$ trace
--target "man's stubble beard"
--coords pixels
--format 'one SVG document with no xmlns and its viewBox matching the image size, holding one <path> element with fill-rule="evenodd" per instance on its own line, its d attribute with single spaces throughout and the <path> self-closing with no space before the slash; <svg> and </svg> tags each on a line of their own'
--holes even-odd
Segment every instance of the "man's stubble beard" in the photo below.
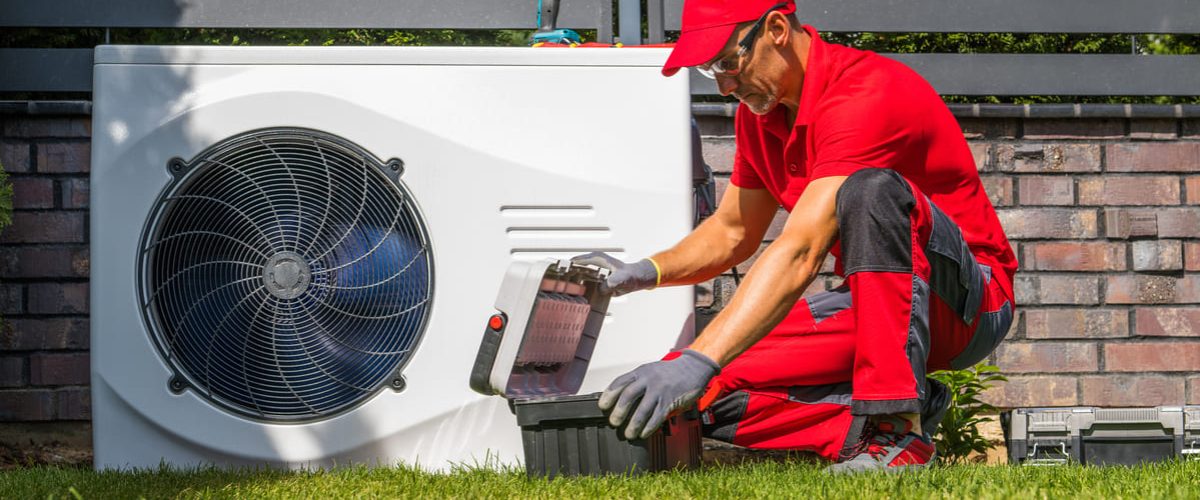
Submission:
<svg viewBox="0 0 1200 500">
<path fill-rule="evenodd" d="M 765 114 L 772 109 L 777 101 L 777 98 L 773 92 L 751 95 L 752 99 L 743 101 L 754 114 L 761 115 Z"/>
</svg>

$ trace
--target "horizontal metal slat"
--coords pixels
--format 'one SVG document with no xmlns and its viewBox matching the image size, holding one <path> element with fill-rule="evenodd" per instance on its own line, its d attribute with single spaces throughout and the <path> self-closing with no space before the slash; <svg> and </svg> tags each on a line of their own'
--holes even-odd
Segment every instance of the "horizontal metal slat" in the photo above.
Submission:
<svg viewBox="0 0 1200 500">
<path fill-rule="evenodd" d="M 889 54 L 924 75 L 940 94 L 951 95 L 1200 95 L 1200 56 L 1068 55 L 996 54 Z M 6 68 L 0 75 L 0 91 L 91 91 L 92 49 L 0 49 L 0 67 Z M 715 82 L 692 72 L 692 94 L 705 95 L 716 94 Z"/>
<path fill-rule="evenodd" d="M 0 27 L 97 27 L 120 28 L 187 27 L 224 28 L 397 28 L 420 29 L 474 29 L 535 28 L 538 0 L 365 0 L 343 1 L 315 0 L 213 0 L 193 1 L 157 0 L 55 0 L 47 3 L 24 0 L 0 0 Z M 560 27 L 597 29 L 604 21 L 600 19 L 604 0 L 562 0 L 558 22 Z M 611 26 L 611 7 L 607 7 L 608 22 Z"/>
<path fill-rule="evenodd" d="M 985 32 L 1046 33 L 1200 33 L 1200 5 L 1194 0 L 969 0 L 797 0 L 799 19 L 824 31 L 843 32 Z M 665 28 L 670 31 L 679 31 L 683 0 L 664 0 Z"/>
<path fill-rule="evenodd" d="M 884 54 L 906 64 L 926 78 L 941 95 L 1161 95 L 1184 96 L 1200 95 L 1200 56 L 1086 55 L 1041 54 Z M 712 95 L 717 93 L 715 82 L 691 71 L 692 93 L 700 95 Z"/>
<path fill-rule="evenodd" d="M 0 87 L 0 91 L 17 92 L 26 91 L 59 92 L 92 91 L 92 71 L 93 49 L 0 49 Z"/>
</svg>

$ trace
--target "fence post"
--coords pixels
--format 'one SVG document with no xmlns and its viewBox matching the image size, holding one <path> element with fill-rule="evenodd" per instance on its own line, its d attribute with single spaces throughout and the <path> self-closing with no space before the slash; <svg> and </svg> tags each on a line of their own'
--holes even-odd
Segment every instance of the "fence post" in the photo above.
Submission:
<svg viewBox="0 0 1200 500">
<path fill-rule="evenodd" d="M 619 11 L 618 15 L 619 19 L 619 36 L 620 40 L 623 45 L 639 45 L 642 43 L 641 32 L 641 0 L 619 0 Z"/>
</svg>

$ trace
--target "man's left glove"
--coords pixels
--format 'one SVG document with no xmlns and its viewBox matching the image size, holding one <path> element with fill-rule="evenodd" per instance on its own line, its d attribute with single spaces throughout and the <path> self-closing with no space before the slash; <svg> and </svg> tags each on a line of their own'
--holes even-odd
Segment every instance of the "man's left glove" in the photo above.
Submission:
<svg viewBox="0 0 1200 500">
<path fill-rule="evenodd" d="M 673 411 L 692 405 L 701 397 L 709 380 L 720 372 L 720 365 L 703 354 L 691 349 L 684 349 L 677 358 L 645 364 L 615 379 L 599 398 L 599 407 L 606 412 L 610 410 L 609 422 L 617 428 L 629 418 L 625 430 L 626 439 L 647 438 L 655 432 Z"/>
</svg>

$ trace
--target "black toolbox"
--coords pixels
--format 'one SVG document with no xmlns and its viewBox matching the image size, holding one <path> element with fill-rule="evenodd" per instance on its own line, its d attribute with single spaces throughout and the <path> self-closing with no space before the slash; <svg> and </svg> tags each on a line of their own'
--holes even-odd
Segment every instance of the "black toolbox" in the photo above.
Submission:
<svg viewBox="0 0 1200 500">
<path fill-rule="evenodd" d="M 621 429 L 612 427 L 598 405 L 599 393 L 578 395 L 602 325 L 610 297 L 598 291 L 607 271 L 562 261 L 514 262 L 509 267 L 496 302 L 496 312 L 488 321 L 469 382 L 475 392 L 507 398 L 521 428 L 526 471 L 530 477 L 620 474 L 632 474 L 699 467 L 701 452 L 700 421 L 694 411 L 671 417 L 667 423 L 647 439 L 626 440 Z"/>
<path fill-rule="evenodd" d="M 1017 409 L 1003 415 L 1006 441 L 1010 463 L 1025 465 L 1060 465 L 1070 463 L 1098 465 L 1116 464 L 1131 465 L 1146 462 L 1181 459 L 1200 459 L 1200 406 L 1161 406 L 1152 408 L 1097 408 L 1093 407 Z"/>
</svg>

